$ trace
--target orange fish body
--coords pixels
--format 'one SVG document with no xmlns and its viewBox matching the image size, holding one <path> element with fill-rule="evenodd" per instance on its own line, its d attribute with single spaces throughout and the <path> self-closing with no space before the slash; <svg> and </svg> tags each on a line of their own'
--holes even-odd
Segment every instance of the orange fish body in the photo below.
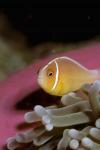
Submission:
<svg viewBox="0 0 100 150">
<path fill-rule="evenodd" d="M 52 95 L 61 96 L 67 93 L 78 90 L 83 84 L 88 83 L 93 83 L 95 80 L 100 79 L 100 72 L 97 70 L 89 70 L 80 64 L 76 61 L 70 58 L 66 57 L 59 57 L 54 59 L 45 66 L 39 71 L 38 82 L 40 86 L 41 87 L 48 93 Z"/>
</svg>

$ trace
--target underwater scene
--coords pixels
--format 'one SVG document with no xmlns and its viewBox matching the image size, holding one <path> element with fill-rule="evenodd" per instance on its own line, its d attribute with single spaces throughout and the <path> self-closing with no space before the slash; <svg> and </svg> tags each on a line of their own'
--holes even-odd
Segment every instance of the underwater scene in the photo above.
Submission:
<svg viewBox="0 0 100 150">
<path fill-rule="evenodd" d="M 9 1 L 7 4 L 5 1 L 5 6 L 2 6 L 0 1 L 0 150 L 100 150 L 100 25 L 99 21 L 100 15 L 100 9 L 99 5 L 91 4 L 87 5 L 71 3 L 42 3 L 44 2 L 36 3 L 28 2 L 24 4 L 22 3 L 17 4 Z"/>
</svg>

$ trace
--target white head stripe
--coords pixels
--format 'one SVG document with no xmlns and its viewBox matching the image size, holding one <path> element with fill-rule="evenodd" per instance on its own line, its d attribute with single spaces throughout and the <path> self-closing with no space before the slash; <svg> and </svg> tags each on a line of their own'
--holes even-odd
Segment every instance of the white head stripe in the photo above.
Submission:
<svg viewBox="0 0 100 150">
<path fill-rule="evenodd" d="M 57 85 L 58 82 L 59 70 L 57 62 L 55 60 L 56 68 L 56 76 L 54 85 L 52 89 L 53 91 Z"/>
</svg>

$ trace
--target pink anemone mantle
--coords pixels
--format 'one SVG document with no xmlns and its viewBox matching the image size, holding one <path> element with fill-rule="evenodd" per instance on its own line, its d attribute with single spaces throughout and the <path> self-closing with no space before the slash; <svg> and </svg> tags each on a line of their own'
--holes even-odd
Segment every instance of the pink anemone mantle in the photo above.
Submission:
<svg viewBox="0 0 100 150">
<path fill-rule="evenodd" d="M 3 148 L 3 144 L 4 146 L 6 143 L 7 138 L 14 135 L 19 132 L 18 131 L 17 126 L 24 122 L 24 115 L 25 111 L 18 110 L 14 107 L 16 103 L 28 95 L 33 92 L 33 93 L 38 89 L 39 89 L 37 82 L 37 72 L 39 68 L 43 66 L 52 59 L 56 57 L 63 56 L 67 56 L 72 58 L 76 60 L 85 66 L 90 69 L 99 68 L 100 68 L 100 44 L 96 43 L 92 43 L 91 45 L 77 50 L 73 50 L 66 52 L 61 53 L 52 55 L 52 56 L 44 58 L 40 60 L 38 60 L 34 63 L 27 67 L 22 70 L 21 70 L 10 76 L 5 80 L 0 82 L 0 150 L 4 149 Z"/>
</svg>

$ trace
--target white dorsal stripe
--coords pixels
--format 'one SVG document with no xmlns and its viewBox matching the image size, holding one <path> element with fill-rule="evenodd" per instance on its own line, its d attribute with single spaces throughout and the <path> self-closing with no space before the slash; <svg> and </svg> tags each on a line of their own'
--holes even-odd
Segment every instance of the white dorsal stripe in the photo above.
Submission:
<svg viewBox="0 0 100 150">
<path fill-rule="evenodd" d="M 43 69 L 44 71 L 48 66 L 49 65 L 53 62 L 57 62 L 55 61 L 58 60 L 63 59 L 68 60 L 74 63 L 87 71 L 89 69 L 86 68 L 75 60 L 73 60 L 73 59 L 66 56 L 62 56 L 62 57 L 55 58 L 48 63 Z"/>
<path fill-rule="evenodd" d="M 58 64 L 55 60 L 56 68 L 56 76 L 54 84 L 52 89 L 53 91 L 56 87 L 58 82 L 59 72 Z"/>
</svg>

